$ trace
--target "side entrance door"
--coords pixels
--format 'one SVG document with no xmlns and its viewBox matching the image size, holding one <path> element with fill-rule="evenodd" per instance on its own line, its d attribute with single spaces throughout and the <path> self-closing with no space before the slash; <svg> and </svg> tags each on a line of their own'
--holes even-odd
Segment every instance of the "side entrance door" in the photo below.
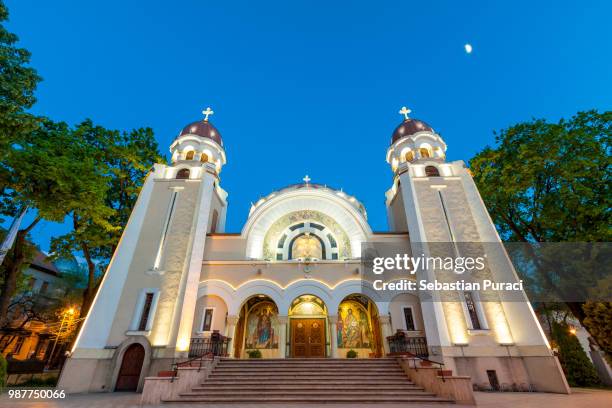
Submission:
<svg viewBox="0 0 612 408">
<path fill-rule="evenodd" d="M 115 388 L 116 391 L 136 391 L 138 386 L 145 353 L 143 346 L 136 343 L 128 347 L 124 354 L 117 380 Z"/>
<path fill-rule="evenodd" d="M 314 319 L 291 319 L 291 357 L 300 358 L 325 357 L 325 319 L 320 318 Z"/>
</svg>

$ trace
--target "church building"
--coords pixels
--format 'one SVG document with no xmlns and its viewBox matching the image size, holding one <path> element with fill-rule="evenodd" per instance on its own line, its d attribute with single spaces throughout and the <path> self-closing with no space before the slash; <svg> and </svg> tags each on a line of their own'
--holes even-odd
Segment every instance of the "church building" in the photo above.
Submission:
<svg viewBox="0 0 612 408">
<path fill-rule="evenodd" d="M 465 292 L 458 302 L 423 301 L 417 293 L 401 293 L 391 299 L 381 296 L 369 282 L 363 282 L 362 244 L 392 244 L 405 249 L 423 242 L 501 242 L 468 169 L 462 161 L 446 161 L 446 143 L 429 124 L 409 117 L 406 107 L 399 112 L 405 116 L 392 133 L 388 150 L 377 153 L 390 164 L 389 190 L 380 194 L 386 198 L 388 232 L 372 232 L 364 205 L 347 192 L 316 183 L 306 176 L 301 183 L 270 192 L 253 204 L 241 232 L 226 232 L 227 196 L 219 177 L 227 159 L 224 144 L 232 144 L 231 136 L 225 140 L 208 118 L 213 112 L 208 108 L 203 119 L 184 126 L 170 147 L 172 164 L 156 164 L 146 179 L 122 237 L 57 385 L 68 392 L 90 392 L 143 389 L 144 379 L 211 348 L 214 339 L 221 339 L 221 358 L 244 359 L 255 353 L 263 359 L 344 358 L 353 351 L 359 359 L 375 359 L 393 354 L 393 338 L 401 338 L 412 354 L 441 362 L 457 375 L 470 376 L 473 383 L 526 384 L 540 391 L 562 392 L 568 385 L 529 302 L 481 302 L 476 293 Z M 508 257 L 493 265 L 497 277 L 515 273 Z"/>
</svg>

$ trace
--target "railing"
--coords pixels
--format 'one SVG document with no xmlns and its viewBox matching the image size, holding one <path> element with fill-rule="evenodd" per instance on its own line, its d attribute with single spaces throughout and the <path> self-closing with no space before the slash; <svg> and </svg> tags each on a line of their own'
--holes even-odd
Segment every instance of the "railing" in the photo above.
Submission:
<svg viewBox="0 0 612 408">
<path fill-rule="evenodd" d="M 203 356 L 213 356 L 226 357 L 229 353 L 228 347 L 231 339 L 222 335 L 215 331 L 209 338 L 191 338 L 188 354 L 188 358 L 195 358 Z"/>
<path fill-rule="evenodd" d="M 388 345 L 389 343 L 390 354 L 409 354 L 421 358 L 427 358 L 429 354 L 427 346 L 427 342 L 425 337 L 408 337 L 403 331 L 399 331 L 395 334 L 387 337 Z"/>
<path fill-rule="evenodd" d="M 427 357 L 429 356 L 426 339 L 425 337 L 410 337 L 398 329 L 398 332 L 394 335 L 387 337 L 390 351 L 389 355 L 404 356 L 408 356 L 414 370 L 418 371 L 417 359 L 421 368 L 431 366 L 433 363 L 438 370 L 438 375 L 444 383 L 446 375 L 448 376 L 447 372 L 444 368 L 444 363 L 439 361 L 431 360 Z"/>
<path fill-rule="evenodd" d="M 231 339 L 220 334 L 215 330 L 209 338 L 191 338 L 188 354 L 188 359 L 181 362 L 176 362 L 172 364 L 172 370 L 174 374 L 171 381 L 173 382 L 179 367 L 197 367 L 199 372 L 201 370 L 204 360 L 211 360 L 215 357 L 228 357 L 228 350 Z"/>
</svg>

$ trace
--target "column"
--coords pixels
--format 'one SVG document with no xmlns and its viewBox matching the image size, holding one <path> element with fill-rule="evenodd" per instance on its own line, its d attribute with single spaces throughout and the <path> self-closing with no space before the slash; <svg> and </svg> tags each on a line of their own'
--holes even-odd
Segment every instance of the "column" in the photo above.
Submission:
<svg viewBox="0 0 612 408">
<path fill-rule="evenodd" d="M 390 316 L 379 316 L 379 320 L 381 328 L 381 334 L 384 351 L 384 354 L 387 355 L 390 351 L 388 342 L 386 337 L 393 335 Z"/>
<path fill-rule="evenodd" d="M 228 348 L 227 352 L 230 357 L 234 357 L 234 351 L 233 353 L 234 345 L 234 340 L 236 332 L 236 326 L 239 320 L 239 316 L 232 315 L 228 315 L 226 319 L 226 333 L 225 335 L 231 339 L 228 344 Z"/>
<path fill-rule="evenodd" d="M 278 318 L 279 326 L 278 331 L 279 329 L 279 358 L 285 358 L 286 354 L 287 332 L 288 316 L 280 316 L 279 314 Z"/>
<path fill-rule="evenodd" d="M 331 355 L 332 358 L 339 358 L 338 352 L 337 335 L 337 324 L 338 316 L 329 316 L 329 331 L 330 335 Z"/>
</svg>

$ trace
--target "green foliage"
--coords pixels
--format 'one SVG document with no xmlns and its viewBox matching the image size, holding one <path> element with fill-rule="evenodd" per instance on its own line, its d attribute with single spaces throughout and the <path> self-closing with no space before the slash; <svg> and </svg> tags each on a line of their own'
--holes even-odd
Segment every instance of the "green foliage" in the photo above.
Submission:
<svg viewBox="0 0 612 408">
<path fill-rule="evenodd" d="M 346 356 L 348 358 L 357 358 L 358 355 L 356 351 L 351 349 L 347 351 Z"/>
<path fill-rule="evenodd" d="M 4 388 L 6 384 L 7 370 L 7 366 L 8 364 L 5 358 L 1 353 L 0 356 L 0 390 Z"/>
<path fill-rule="evenodd" d="M 612 365 L 612 302 L 587 302 L 582 306 L 585 313 L 586 317 L 583 323 L 596 342 L 605 353 L 606 358 L 610 365 Z"/>
<path fill-rule="evenodd" d="M 584 387 L 595 386 L 599 384 L 599 380 L 595 368 L 589 359 L 576 336 L 570 333 L 568 325 L 557 322 L 552 322 L 553 333 L 552 331 L 553 344 L 559 349 L 559 360 L 562 366 L 568 382 L 571 386 L 579 386 Z"/>
<path fill-rule="evenodd" d="M 83 254 L 88 266 L 87 281 L 83 299 L 82 315 L 87 312 L 103 273 L 114 251 L 135 203 L 146 176 L 155 163 L 162 161 L 152 130 L 148 128 L 141 128 L 126 132 L 111 130 L 93 124 L 92 120 L 86 120 L 70 131 L 76 139 L 82 140 L 88 153 L 88 158 L 103 175 L 103 180 L 99 180 L 96 189 L 102 193 L 95 207 L 91 207 L 91 211 L 83 211 L 76 207 L 69 213 L 73 228 L 68 234 L 52 239 L 51 250 L 58 257 L 69 257 L 78 252 Z"/>
<path fill-rule="evenodd" d="M 612 137 L 612 112 L 578 112 L 570 121 L 563 120 L 555 124 L 540 120 L 517 124 L 496 134 L 497 148 L 487 147 L 470 161 L 470 168 L 485 203 L 500 234 L 505 241 L 543 242 L 587 242 L 610 241 L 612 237 L 612 214 L 609 210 L 612 206 L 612 196 L 610 192 L 612 177 L 612 158 L 610 154 Z"/>
<path fill-rule="evenodd" d="M 262 358 L 262 354 L 261 351 L 256 349 L 257 350 L 247 350 L 247 354 L 249 357 L 250 358 Z"/>
<path fill-rule="evenodd" d="M 56 376 L 49 376 L 45 378 L 36 377 L 29 379 L 22 383 L 12 386 L 13 388 L 18 387 L 44 387 L 42 388 L 50 387 L 54 387 L 57 385 L 58 377 Z"/>
<path fill-rule="evenodd" d="M 29 66 L 30 53 L 26 50 L 17 46 L 18 37 L 7 30 L 4 24 L 8 19 L 8 11 L 3 1 L 0 0 L 0 199 L 7 188 L 10 169 L 3 165 L 5 157 L 10 153 L 9 146 L 15 141 L 20 139 L 36 126 L 34 117 L 24 112 L 35 103 L 34 92 L 40 79 L 35 70 Z M 0 212 L 12 214 L 15 209 L 10 207 L 10 202 L 0 202 Z"/>
</svg>

